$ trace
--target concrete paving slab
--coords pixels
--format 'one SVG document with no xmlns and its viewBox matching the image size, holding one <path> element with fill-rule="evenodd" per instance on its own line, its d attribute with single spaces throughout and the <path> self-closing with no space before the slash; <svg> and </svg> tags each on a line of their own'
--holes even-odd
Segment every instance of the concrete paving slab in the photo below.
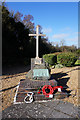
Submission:
<svg viewBox="0 0 80 120">
<path fill-rule="evenodd" d="M 61 112 L 59 112 L 55 110 L 53 110 L 49 117 L 50 118 L 74 118 L 70 116 Z"/>
<path fill-rule="evenodd" d="M 28 107 L 26 108 L 31 107 L 26 104 L 16 104 L 14 105 L 13 105 L 9 107 L 2 112 L 2 117 L 5 118 L 20 118 L 20 117 L 25 111 L 26 106 Z"/>
<path fill-rule="evenodd" d="M 47 107 L 50 107 L 51 109 L 56 107 L 59 103 L 59 100 L 49 100 L 51 101 L 41 102 L 41 104 Z"/>
<path fill-rule="evenodd" d="M 27 111 L 23 113 L 20 117 L 20 118 L 24 118 L 29 119 L 31 120 L 31 116 L 28 115 Z M 34 120 L 33 117 L 32 119 Z"/>
<path fill-rule="evenodd" d="M 38 103 L 40 102 L 35 102 L 28 104 L 25 103 L 21 104 L 16 104 L 9 107 L 2 112 L 2 117 L 5 118 L 28 118 L 26 119 L 31 118 L 29 119 L 33 118 L 31 119 L 39 118 L 37 119 L 42 118 L 74 118 L 78 116 L 76 116 L 77 114 L 78 108 L 76 107 L 74 107 L 74 105 L 70 103 L 67 103 L 66 101 L 66 103 L 62 101 L 46 101 L 48 102 L 44 102 Z"/>
<path fill-rule="evenodd" d="M 33 103 L 33 107 L 32 105 L 30 109 L 26 107 L 25 111 L 26 110 L 28 114 L 28 115 L 32 117 L 33 118 L 48 118 L 48 117 L 52 111 L 52 109 L 44 106 L 43 105 L 39 103 L 35 103 L 34 105 Z M 24 115 L 25 114 L 21 115 L 24 116 Z M 26 115 L 26 112 L 25 113 Z"/>
<path fill-rule="evenodd" d="M 78 114 L 78 109 L 75 105 L 75 108 L 74 105 L 70 103 L 66 102 L 60 101 L 58 105 L 56 106 L 56 110 L 58 110 L 66 114 L 69 114 L 70 116 L 77 117 L 79 113 Z"/>
</svg>

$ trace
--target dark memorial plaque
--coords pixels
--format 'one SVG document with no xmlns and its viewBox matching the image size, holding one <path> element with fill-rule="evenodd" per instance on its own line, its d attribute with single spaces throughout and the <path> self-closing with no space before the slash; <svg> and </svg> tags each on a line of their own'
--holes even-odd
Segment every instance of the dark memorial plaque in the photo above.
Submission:
<svg viewBox="0 0 80 120">
<path fill-rule="evenodd" d="M 50 75 L 48 69 L 33 69 L 33 79 L 49 79 L 50 77 Z"/>
</svg>

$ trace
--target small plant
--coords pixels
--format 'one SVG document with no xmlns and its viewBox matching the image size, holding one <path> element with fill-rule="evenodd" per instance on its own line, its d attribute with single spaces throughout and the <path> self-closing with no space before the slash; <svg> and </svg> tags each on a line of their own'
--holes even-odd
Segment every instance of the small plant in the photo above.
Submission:
<svg viewBox="0 0 80 120">
<path fill-rule="evenodd" d="M 57 64 L 56 66 L 55 64 L 55 68 L 61 68 L 65 67 L 61 64 Z"/>
</svg>

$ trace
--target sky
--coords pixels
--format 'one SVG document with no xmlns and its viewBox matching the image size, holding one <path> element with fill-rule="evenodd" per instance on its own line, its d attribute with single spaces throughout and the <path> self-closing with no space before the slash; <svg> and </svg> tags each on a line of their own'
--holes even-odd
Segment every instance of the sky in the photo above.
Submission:
<svg viewBox="0 0 80 120">
<path fill-rule="evenodd" d="M 10 11 L 12 10 L 16 13 L 18 11 L 24 15 L 28 15 L 29 14 L 33 16 L 34 18 L 33 22 L 35 23 L 35 26 L 39 24 L 40 25 L 42 26 L 42 31 L 44 35 L 45 33 L 47 38 L 48 36 L 48 41 L 51 42 L 56 45 L 57 43 L 60 44 L 60 41 L 63 40 L 64 40 L 64 44 L 70 46 L 70 45 L 74 45 L 78 47 L 78 2 L 6 2 L 7 6 Z"/>
</svg>

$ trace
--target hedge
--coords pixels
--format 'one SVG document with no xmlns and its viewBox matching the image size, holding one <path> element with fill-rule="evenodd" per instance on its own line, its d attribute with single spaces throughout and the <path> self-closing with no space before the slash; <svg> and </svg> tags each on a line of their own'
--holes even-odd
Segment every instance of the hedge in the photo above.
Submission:
<svg viewBox="0 0 80 120">
<path fill-rule="evenodd" d="M 55 65 L 53 64 L 57 63 L 57 55 L 51 54 L 47 54 L 43 55 L 43 57 L 44 61 L 50 65 Z"/>
<path fill-rule="evenodd" d="M 66 53 L 62 53 L 57 55 L 57 63 L 61 64 L 68 67 L 71 66 L 73 66 L 75 63 L 78 57 L 76 54 L 67 52 Z"/>
</svg>

